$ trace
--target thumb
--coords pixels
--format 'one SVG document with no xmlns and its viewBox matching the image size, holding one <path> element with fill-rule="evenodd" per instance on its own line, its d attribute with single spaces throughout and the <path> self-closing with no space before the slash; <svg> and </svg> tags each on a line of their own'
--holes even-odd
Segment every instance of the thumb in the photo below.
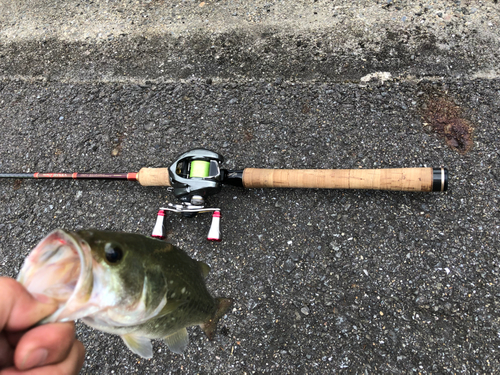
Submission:
<svg viewBox="0 0 500 375">
<path fill-rule="evenodd" d="M 56 301 L 46 296 L 40 295 L 34 296 L 29 293 L 24 286 L 13 279 L 5 277 L 0 277 L 0 301 L 2 301 L 0 308 L 0 330 L 19 331 L 27 329 L 57 310 L 58 305 Z"/>
</svg>

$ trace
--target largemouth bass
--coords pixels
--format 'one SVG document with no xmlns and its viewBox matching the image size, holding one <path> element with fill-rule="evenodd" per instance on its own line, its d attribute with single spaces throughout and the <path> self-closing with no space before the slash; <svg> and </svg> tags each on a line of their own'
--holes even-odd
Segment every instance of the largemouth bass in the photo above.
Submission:
<svg viewBox="0 0 500 375">
<path fill-rule="evenodd" d="M 208 265 L 190 258 L 185 252 L 169 243 L 138 234 L 89 230 L 70 232 L 59 229 L 51 233 L 39 243 L 26 259 L 17 279 L 29 292 L 43 294 L 58 300 L 59 309 L 40 323 L 61 322 L 80 319 L 89 326 L 105 332 L 120 335 L 129 349 L 145 358 L 152 358 L 152 339 L 163 339 L 171 351 L 182 354 L 189 341 L 186 326 L 199 325 L 211 341 L 214 336 L 217 322 L 225 314 L 232 304 L 232 298 L 213 298 L 207 290 L 204 280 L 210 270 Z"/>
</svg>

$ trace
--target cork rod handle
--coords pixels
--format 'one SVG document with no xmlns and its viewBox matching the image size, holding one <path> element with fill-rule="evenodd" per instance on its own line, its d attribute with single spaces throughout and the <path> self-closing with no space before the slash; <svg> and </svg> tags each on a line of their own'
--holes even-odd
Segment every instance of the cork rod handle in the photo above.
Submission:
<svg viewBox="0 0 500 375">
<path fill-rule="evenodd" d="M 142 186 L 171 186 L 170 181 L 168 168 L 141 168 L 137 174 L 136 179 Z"/>
<path fill-rule="evenodd" d="M 266 169 L 246 168 L 243 172 L 243 187 L 248 188 L 317 188 L 340 189 L 361 189 L 427 192 L 434 191 L 446 191 L 448 175 L 446 168 L 410 168 L 388 169 L 312 169 L 306 170 L 284 169 Z"/>
</svg>

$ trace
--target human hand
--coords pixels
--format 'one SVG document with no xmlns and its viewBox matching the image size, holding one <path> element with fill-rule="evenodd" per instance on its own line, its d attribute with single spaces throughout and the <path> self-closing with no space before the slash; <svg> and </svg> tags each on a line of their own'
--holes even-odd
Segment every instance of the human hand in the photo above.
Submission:
<svg viewBox="0 0 500 375">
<path fill-rule="evenodd" d="M 35 324 L 57 310 L 57 303 L 51 299 L 41 295 L 34 297 L 18 282 L 10 278 L 0 276 L 0 375 L 15 375 L 19 374 L 32 375 L 59 375 L 78 374 L 83 364 L 85 351 L 83 346 L 75 337 L 74 322 L 63 323 L 52 323 L 30 328 Z"/>
</svg>

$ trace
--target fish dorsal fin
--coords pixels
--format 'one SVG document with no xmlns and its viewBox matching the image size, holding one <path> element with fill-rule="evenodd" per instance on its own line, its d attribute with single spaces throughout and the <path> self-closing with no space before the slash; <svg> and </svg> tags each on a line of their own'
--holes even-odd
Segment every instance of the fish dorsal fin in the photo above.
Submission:
<svg viewBox="0 0 500 375">
<path fill-rule="evenodd" d="M 153 357 L 151 340 L 146 337 L 142 336 L 138 334 L 131 333 L 129 334 L 121 335 L 121 337 L 129 349 L 136 354 L 144 358 L 151 358 Z"/>
<path fill-rule="evenodd" d="M 211 269 L 206 263 L 199 261 L 198 260 L 198 264 L 200 267 L 203 277 L 207 277 Z"/>
<path fill-rule="evenodd" d="M 189 343 L 189 338 L 188 333 L 186 328 L 183 328 L 178 331 L 168 336 L 164 337 L 164 341 L 171 351 L 178 354 L 182 354 Z"/>
</svg>

